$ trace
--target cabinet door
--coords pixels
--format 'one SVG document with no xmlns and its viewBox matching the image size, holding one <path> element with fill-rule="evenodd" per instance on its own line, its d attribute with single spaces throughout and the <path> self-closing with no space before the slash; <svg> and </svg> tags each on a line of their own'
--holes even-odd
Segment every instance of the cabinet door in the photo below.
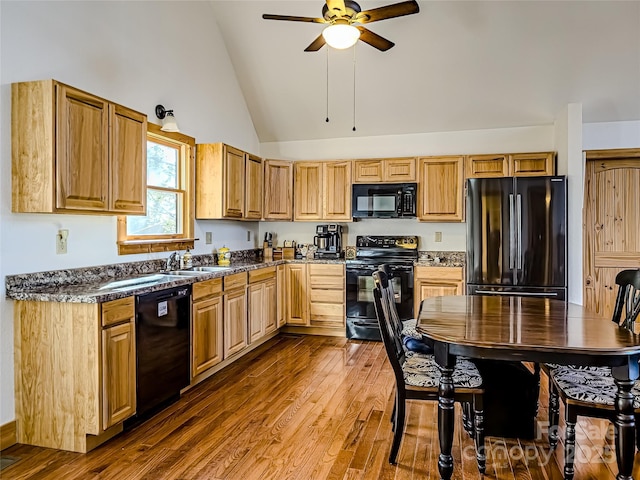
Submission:
<svg viewBox="0 0 640 480">
<path fill-rule="evenodd" d="M 464 159 L 461 155 L 451 157 L 431 157 L 419 159 L 419 185 L 418 208 L 418 219 L 425 221 L 463 221 L 463 196 L 464 184 L 463 167 Z"/>
<path fill-rule="evenodd" d="M 222 361 L 223 357 L 223 329 L 222 298 L 220 296 L 210 299 L 193 303 L 192 336 L 192 377 L 196 376 Z"/>
<path fill-rule="evenodd" d="M 351 162 L 325 162 L 323 165 L 323 218 L 329 220 L 339 220 L 352 221 L 351 200 Z"/>
<path fill-rule="evenodd" d="M 60 209 L 83 210 L 108 210 L 109 166 L 108 102 L 67 86 L 59 85 L 57 90 L 56 171 L 56 207 Z"/>
<path fill-rule="evenodd" d="M 264 313 L 265 311 L 264 322 L 264 333 L 267 334 L 271 333 L 278 328 L 278 311 L 277 304 L 278 300 L 276 280 L 267 280 L 264 284 L 265 289 L 264 293 L 265 299 Z"/>
<path fill-rule="evenodd" d="M 245 187 L 245 207 L 244 218 L 251 219 L 262 219 L 263 187 L 263 164 L 262 159 L 250 154 L 246 154 L 245 163 L 246 174 Z"/>
<path fill-rule="evenodd" d="M 415 158 L 395 158 L 393 159 L 383 159 L 383 176 L 385 182 L 401 183 L 404 182 L 416 182 L 416 162 Z"/>
<path fill-rule="evenodd" d="M 344 328 L 345 324 L 345 271 L 343 265 L 319 264 L 308 264 L 308 278 L 309 322 L 311 326 L 335 328 Z"/>
<path fill-rule="evenodd" d="M 224 294 L 224 306 L 223 310 L 224 318 L 224 359 L 244 349 L 247 345 L 247 313 L 246 292 L 244 288 Z"/>
<path fill-rule="evenodd" d="M 223 217 L 234 218 L 243 218 L 244 206 L 245 167 L 244 152 L 229 146 L 224 145 L 223 160 L 224 164 L 223 169 L 224 182 L 223 201 Z"/>
<path fill-rule="evenodd" d="M 511 176 L 550 176 L 555 174 L 555 154 L 552 152 L 541 152 L 539 153 L 530 153 L 514 154 L 509 156 L 509 160 L 511 168 Z"/>
<path fill-rule="evenodd" d="M 293 168 L 292 162 L 275 160 L 266 160 L 264 164 L 264 192 L 265 190 L 263 216 L 265 220 L 292 220 L 293 203 L 292 202 Z"/>
<path fill-rule="evenodd" d="M 248 308 L 249 344 L 250 344 L 260 339 L 265 333 L 266 300 L 265 295 L 265 287 L 264 282 L 254 283 L 248 286 Z"/>
<path fill-rule="evenodd" d="M 441 281 L 443 282 L 425 280 L 421 280 L 419 283 L 419 295 L 420 301 L 430 297 L 457 295 L 462 295 L 463 281 Z"/>
<path fill-rule="evenodd" d="M 318 220 L 322 219 L 322 163 L 318 162 L 294 162 L 294 220 Z"/>
<path fill-rule="evenodd" d="M 510 175 L 509 161 L 506 155 L 477 155 L 467 156 L 466 161 L 466 178 L 488 178 L 505 177 Z"/>
<path fill-rule="evenodd" d="M 382 160 L 379 159 L 375 160 L 354 160 L 354 183 L 377 183 L 383 181 L 383 169 Z"/>
<path fill-rule="evenodd" d="M 287 308 L 287 324 L 298 325 L 308 325 L 308 302 L 307 295 L 306 266 L 303 264 L 287 264 L 286 269 Z"/>
<path fill-rule="evenodd" d="M 287 297 L 286 288 L 285 265 L 278 265 L 276 270 L 276 274 L 277 302 L 276 301 L 277 309 L 277 327 L 280 328 L 286 324 L 286 307 Z"/>
<path fill-rule="evenodd" d="M 413 268 L 415 281 L 414 288 L 414 295 L 415 299 L 414 308 L 414 312 L 418 314 L 421 301 L 429 297 L 455 295 L 462 295 L 464 287 L 464 273 L 462 267 L 444 267 L 422 266 L 417 266 Z"/>
<path fill-rule="evenodd" d="M 102 329 L 102 379 L 103 401 L 103 428 L 106 429 L 120 422 L 134 414 L 136 410 L 136 366 L 135 343 L 135 324 L 132 318 L 131 321 Z"/>
<path fill-rule="evenodd" d="M 147 122 L 146 116 L 121 106 L 113 104 L 110 107 L 110 122 L 111 126 L 110 135 L 110 162 L 111 168 L 110 177 L 111 181 L 109 210 L 116 212 L 131 214 L 144 214 L 146 210 L 146 144 Z"/>
</svg>

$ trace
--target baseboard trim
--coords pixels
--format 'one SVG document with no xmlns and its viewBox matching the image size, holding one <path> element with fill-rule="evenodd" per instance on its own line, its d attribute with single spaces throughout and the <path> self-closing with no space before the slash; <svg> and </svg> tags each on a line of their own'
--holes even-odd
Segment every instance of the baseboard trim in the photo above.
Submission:
<svg viewBox="0 0 640 480">
<path fill-rule="evenodd" d="M 3 450 L 17 443 L 16 430 L 16 422 L 15 420 L 0 426 L 0 450 Z"/>
</svg>

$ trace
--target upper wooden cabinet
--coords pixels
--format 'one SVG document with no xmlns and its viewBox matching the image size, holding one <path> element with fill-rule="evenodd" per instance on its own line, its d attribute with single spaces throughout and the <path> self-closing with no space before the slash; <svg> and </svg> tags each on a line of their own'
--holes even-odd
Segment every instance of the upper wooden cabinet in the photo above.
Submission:
<svg viewBox="0 0 640 480">
<path fill-rule="evenodd" d="M 145 115 L 53 80 L 16 83 L 12 85 L 12 211 L 17 212 L 54 213 L 144 214 L 146 206 L 146 145 L 147 119 Z"/>
<path fill-rule="evenodd" d="M 265 160 L 264 165 L 264 199 L 263 220 L 292 220 L 293 216 L 293 197 L 292 193 L 293 185 L 293 162 L 289 161 L 273 160 Z"/>
<path fill-rule="evenodd" d="M 373 183 L 384 182 L 391 183 L 416 182 L 416 158 L 387 158 L 385 159 L 376 159 L 356 160 L 353 162 L 354 174 L 354 183 Z"/>
<path fill-rule="evenodd" d="M 196 144 L 196 219 L 260 219 L 262 215 L 262 163 L 261 159 L 230 146 L 222 143 L 213 144 Z"/>
<path fill-rule="evenodd" d="M 351 206 L 351 162 L 343 161 L 304 162 L 294 162 L 294 220 L 339 220 L 350 221 L 352 217 Z"/>
<path fill-rule="evenodd" d="M 539 152 L 537 153 L 501 154 L 479 155 L 471 155 L 466 157 L 466 178 L 472 178 L 506 177 L 511 176 L 549 176 L 555 174 L 555 152 Z"/>
<path fill-rule="evenodd" d="M 419 173 L 418 218 L 422 221 L 453 221 L 460 222 L 464 220 L 463 209 L 464 175 L 464 156 L 447 156 L 445 157 L 423 157 L 418 159 Z"/>
</svg>

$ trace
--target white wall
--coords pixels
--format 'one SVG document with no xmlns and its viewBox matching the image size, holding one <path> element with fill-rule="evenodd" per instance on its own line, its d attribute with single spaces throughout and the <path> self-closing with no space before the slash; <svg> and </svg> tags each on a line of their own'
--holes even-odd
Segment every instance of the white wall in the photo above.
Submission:
<svg viewBox="0 0 640 480">
<path fill-rule="evenodd" d="M 258 153 L 260 145 L 232 66 L 208 2 L 171 2 L 155 1 L 135 2 L 91 1 L 51 2 L 9 1 L 1 0 L 0 5 L 0 199 L 0 279 L 10 274 L 86 266 L 165 257 L 166 254 L 117 256 L 115 217 L 60 215 L 11 214 L 10 83 L 52 78 L 146 113 L 152 122 L 159 122 L 153 113 L 157 103 L 174 109 L 181 130 L 201 143 L 224 141 L 245 150 Z M 4 300 L 4 280 L 0 302 L 0 425 L 14 419 L 13 378 L 13 304 Z M 234 250 L 254 247 L 258 222 L 196 222 L 196 253 L 208 252 L 225 244 Z M 69 254 L 56 256 L 54 239 L 58 228 L 69 228 Z M 204 245 L 204 231 L 213 231 L 213 245 Z M 247 230 L 251 231 L 251 240 L 247 241 Z"/>
<path fill-rule="evenodd" d="M 588 150 L 612 149 L 625 148 L 636 148 L 640 147 L 640 120 L 634 121 L 584 124 L 582 131 L 583 141 L 582 150 Z"/>
</svg>

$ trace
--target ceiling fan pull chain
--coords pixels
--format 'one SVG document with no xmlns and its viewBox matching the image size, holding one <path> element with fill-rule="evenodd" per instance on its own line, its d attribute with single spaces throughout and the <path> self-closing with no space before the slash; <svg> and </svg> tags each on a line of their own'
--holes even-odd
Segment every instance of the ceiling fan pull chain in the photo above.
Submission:
<svg viewBox="0 0 640 480">
<path fill-rule="evenodd" d="M 353 47 L 353 129 L 354 133 L 356 130 L 356 44 Z"/>
<path fill-rule="evenodd" d="M 326 120 L 325 120 L 328 124 L 329 120 L 329 49 L 327 46 L 326 51 L 326 104 Z"/>
</svg>

